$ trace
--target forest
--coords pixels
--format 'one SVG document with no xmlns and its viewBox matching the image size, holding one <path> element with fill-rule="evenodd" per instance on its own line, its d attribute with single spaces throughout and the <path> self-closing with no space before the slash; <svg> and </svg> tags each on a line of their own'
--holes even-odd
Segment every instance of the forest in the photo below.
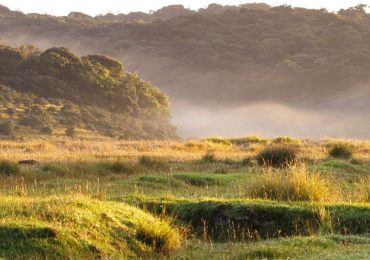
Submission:
<svg viewBox="0 0 370 260">
<path fill-rule="evenodd" d="M 181 137 L 216 135 L 243 135 L 247 132 L 271 136 L 276 132 L 280 135 L 309 136 L 317 139 L 320 135 L 342 137 L 369 138 L 370 91 L 368 87 L 370 63 L 369 41 L 370 37 L 370 17 L 364 4 L 336 12 L 292 7 L 287 5 L 272 7 L 265 4 L 249 4 L 238 6 L 225 6 L 212 4 L 200 10 L 190 10 L 178 5 L 165 7 L 152 13 L 104 14 L 94 17 L 74 12 L 69 15 L 60 17 L 38 14 L 27 14 L 2 8 L 0 18 L 0 34 L 4 43 L 21 45 L 32 44 L 44 50 L 57 46 L 65 46 L 82 56 L 98 53 L 114 57 L 124 63 L 128 70 L 140 72 L 141 77 L 160 87 L 170 98 L 172 106 L 172 116 Z M 265 116 L 276 119 L 285 114 L 293 120 L 277 121 L 271 119 L 261 120 Z M 233 125 L 243 121 L 237 127 L 220 129 L 220 122 L 231 122 L 224 125 Z M 189 121 L 189 115 L 193 115 L 197 118 Z M 324 128 L 320 127 L 322 121 L 327 122 Z M 202 125 L 207 120 L 209 126 Z M 253 107 L 262 107 L 255 111 Z"/>
<path fill-rule="evenodd" d="M 186 9 L 182 6 L 168 6 L 145 16 L 150 18 L 142 19 L 134 13 L 123 15 L 106 14 L 95 17 L 73 13 L 65 17 L 34 14 L 25 14 L 2 8 L 0 19 L 0 32 L 4 40 L 21 43 L 29 42 L 41 47 L 63 45 L 79 52 L 89 51 L 107 53 L 127 61 L 129 68 L 138 69 L 147 78 L 159 85 L 175 97 L 193 98 L 200 103 L 209 100 L 235 103 L 271 99 L 290 102 L 295 105 L 302 105 L 302 99 L 307 106 L 322 105 L 328 97 L 335 97 L 355 90 L 362 91 L 363 85 L 369 81 L 370 53 L 368 42 L 370 35 L 370 15 L 365 12 L 366 5 L 361 5 L 334 13 L 324 10 L 313 10 L 288 6 L 270 7 L 264 4 L 249 4 L 238 6 L 224 6 L 213 4 L 207 8 L 194 11 Z M 367 92 L 366 98 L 363 103 L 368 103 L 369 96 Z M 177 78 L 183 79 L 186 83 L 174 80 Z M 202 79 L 200 75 L 211 75 Z"/>
<path fill-rule="evenodd" d="M 42 52 L 38 49 L 30 45 L 24 45 L 17 48 L 6 46 L 0 46 L 0 70 L 1 112 L 3 124 L 3 135 L 12 135 L 18 132 L 33 130 L 37 133 L 53 134 L 54 130 L 60 131 L 64 129 L 71 134 L 76 129 L 80 129 L 95 132 L 112 137 L 131 138 L 175 138 L 175 128 L 169 123 L 170 117 L 170 110 L 168 97 L 149 82 L 142 80 L 137 73 L 127 72 L 119 61 L 103 55 L 89 55 L 81 58 L 66 48 L 52 48 Z"/>
</svg>

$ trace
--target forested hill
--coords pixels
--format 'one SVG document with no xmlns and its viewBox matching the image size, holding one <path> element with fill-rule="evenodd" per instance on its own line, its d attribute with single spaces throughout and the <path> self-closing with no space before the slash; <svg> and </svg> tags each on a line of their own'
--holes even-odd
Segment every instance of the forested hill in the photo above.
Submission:
<svg viewBox="0 0 370 260">
<path fill-rule="evenodd" d="M 236 7 L 213 4 L 196 12 L 180 6 L 170 6 L 149 14 L 142 14 L 142 20 L 136 12 L 126 15 L 104 15 L 93 17 L 74 12 L 65 17 L 60 17 L 14 12 L 4 7 L 0 9 L 0 37 L 10 42 L 22 43 L 31 42 L 42 48 L 57 45 L 64 45 L 84 54 L 88 51 L 104 52 L 121 57 L 129 67 L 139 71 L 144 77 L 160 85 L 174 97 L 188 98 L 202 102 L 207 99 L 229 103 L 265 100 L 287 101 L 301 105 L 302 100 L 311 105 L 318 101 L 325 104 L 325 99 L 343 95 L 368 82 L 370 67 L 370 15 L 366 13 L 363 5 L 334 13 L 330 13 L 325 10 L 312 10 L 301 8 L 292 8 L 288 6 L 270 7 L 264 4 L 249 4 Z"/>
<path fill-rule="evenodd" d="M 1 120 L 0 135 L 12 135 L 30 133 L 52 134 L 58 132 L 63 134 L 74 135 L 78 129 L 113 136 L 125 138 L 175 138 L 174 127 L 169 124 L 170 114 L 168 97 L 157 88 L 139 78 L 138 74 L 125 71 L 121 63 L 109 57 L 102 55 L 91 55 L 80 57 L 65 48 L 52 48 L 42 52 L 33 46 L 27 45 L 16 48 L 0 45 L 0 106 Z"/>
<path fill-rule="evenodd" d="M 276 127 L 283 129 L 279 134 L 286 134 L 286 127 L 289 123 L 289 134 L 308 135 L 305 129 L 312 129 L 312 120 L 316 120 L 317 135 L 336 135 L 340 129 L 340 136 L 351 137 L 369 137 L 368 119 L 370 108 L 370 15 L 362 5 L 333 13 L 323 10 L 314 10 L 285 6 L 273 7 L 263 4 L 232 6 L 214 5 L 195 11 L 179 6 L 166 7 L 148 14 L 136 13 L 115 15 L 111 14 L 92 17 L 79 13 L 73 13 L 64 17 L 15 12 L 5 8 L 0 8 L 0 38 L 11 44 L 32 43 L 44 50 L 54 46 L 66 46 L 82 56 L 91 53 L 102 53 L 119 58 L 129 71 L 139 71 L 141 76 L 158 86 L 169 95 L 173 106 L 174 121 L 184 135 L 215 134 L 211 129 L 220 129 L 220 122 L 229 122 L 230 127 L 220 134 L 243 134 L 234 131 L 236 122 L 244 122 L 240 129 L 262 129 L 261 134 L 275 134 Z M 284 117 L 289 109 L 297 120 L 275 121 Z M 319 131 L 323 121 L 329 129 L 325 132 Z M 255 112 L 253 107 L 261 107 L 265 110 Z M 327 121 L 337 122 L 345 128 Z M 301 115 L 309 115 L 311 121 Z M 352 120 L 366 126 L 361 127 Z M 283 108 L 277 112 L 276 106 Z"/>
</svg>

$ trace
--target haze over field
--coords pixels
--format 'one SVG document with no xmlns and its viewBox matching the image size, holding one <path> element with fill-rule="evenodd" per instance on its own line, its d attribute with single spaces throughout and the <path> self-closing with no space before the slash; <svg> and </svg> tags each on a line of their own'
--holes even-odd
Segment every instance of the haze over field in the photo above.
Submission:
<svg viewBox="0 0 370 260">
<path fill-rule="evenodd" d="M 181 137 L 195 137 L 211 135 L 239 136 L 254 133 L 267 136 L 288 135 L 304 137 L 325 137 L 370 138 L 370 89 L 369 85 L 370 55 L 369 43 L 370 33 L 370 18 L 364 5 L 332 13 L 324 10 L 312 10 L 287 6 L 273 7 L 266 4 L 247 4 L 239 6 L 225 6 L 214 4 L 196 11 L 187 8 L 197 9 L 209 3 L 196 5 L 190 1 L 183 3 L 185 7 L 179 5 L 166 7 L 152 13 L 128 13 L 135 10 L 146 11 L 157 6 L 144 6 L 140 1 L 135 5 L 126 5 L 105 1 L 103 5 L 114 13 L 122 12 L 127 14 L 110 14 L 93 17 L 76 12 L 64 17 L 56 17 L 33 14 L 27 15 L 17 12 L 11 12 L 5 8 L 0 10 L 0 37 L 10 44 L 33 44 L 42 49 L 58 46 L 66 46 L 81 55 L 92 53 L 103 53 L 119 58 L 129 71 L 138 71 L 141 77 L 151 82 L 169 95 L 172 108 L 172 120 Z M 294 6 L 326 8 L 330 11 L 356 5 L 358 1 L 339 1 L 323 3 L 302 1 L 289 1 Z M 108 11 L 100 8 L 99 2 L 92 2 L 91 7 L 95 12 L 89 12 L 81 1 L 74 5 L 67 1 L 63 15 L 73 10 L 86 12 L 93 15 Z M 26 12 L 37 11 L 58 14 L 54 3 L 51 9 L 35 9 L 23 4 L 21 10 Z M 275 6 L 281 4 L 278 0 L 266 2 Z M 225 2 L 221 4 L 242 4 L 236 1 Z M 17 1 L 12 2 L 11 7 L 17 8 Z"/>
<path fill-rule="evenodd" d="M 103 1 L 99 0 L 90 0 L 86 5 L 86 1 L 64 0 L 65 1 L 56 0 L 46 2 L 42 0 L 30 0 L 26 1 L 22 0 L 1 0 L 0 3 L 1 4 L 15 10 L 18 10 L 27 13 L 46 13 L 56 15 L 67 15 L 72 11 L 76 11 L 83 12 L 90 15 L 97 15 L 109 12 L 116 13 L 125 13 L 141 11 L 142 12 L 148 12 L 152 10 L 156 10 L 168 5 L 181 4 L 190 9 L 196 10 L 200 8 L 204 8 L 213 3 L 217 3 L 223 5 L 238 5 L 248 3 L 253 3 L 256 1 L 238 0 L 220 0 L 216 1 L 208 0 L 176 0 L 178 1 L 168 0 L 147 1 L 145 0 L 127 1 L 107 0 Z M 351 0 L 321 1 L 291 0 L 265 0 L 264 2 L 273 6 L 278 6 L 286 4 L 297 7 L 314 8 L 318 9 L 325 8 L 331 11 L 336 11 L 343 8 L 347 8 L 355 6 L 359 4 L 366 4 L 370 3 L 369 1 Z"/>
</svg>

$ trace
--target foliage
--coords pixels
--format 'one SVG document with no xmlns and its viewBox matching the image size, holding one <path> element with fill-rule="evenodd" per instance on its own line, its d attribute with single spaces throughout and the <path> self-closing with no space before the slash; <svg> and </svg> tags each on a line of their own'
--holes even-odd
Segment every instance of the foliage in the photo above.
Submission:
<svg viewBox="0 0 370 260">
<path fill-rule="evenodd" d="M 338 143 L 340 144 L 335 144 L 329 151 L 329 155 L 334 158 L 345 159 L 351 159 L 353 155 L 353 148 L 351 145 L 344 143 Z"/>
<path fill-rule="evenodd" d="M 81 128 L 97 130 L 101 134 L 107 134 L 111 136 L 122 136 L 126 138 L 152 138 L 156 139 L 175 138 L 175 128 L 169 123 L 170 115 L 168 97 L 157 88 L 153 86 L 148 82 L 141 79 L 137 74 L 124 71 L 122 64 L 114 59 L 103 55 L 91 55 L 84 57 L 79 57 L 66 48 L 52 48 L 42 52 L 34 50 L 28 55 L 22 55 L 23 47 L 13 48 L 0 45 L 0 53 L 8 59 L 0 59 L 0 68 L 4 65 L 4 70 L 0 70 L 0 82 L 7 86 L 0 86 L 1 100 L 4 104 L 13 103 L 20 107 L 25 106 L 25 111 L 5 110 L 12 118 L 21 117 L 19 124 L 41 130 L 54 121 L 58 127 L 68 127 L 72 124 Z M 50 134 L 50 131 L 41 131 L 46 134 Z M 54 105 L 57 99 L 59 105 Z M 15 58 L 10 60 L 10 56 Z"/>
<path fill-rule="evenodd" d="M 65 135 L 69 136 L 70 137 L 74 137 L 76 134 L 76 132 L 74 127 L 70 127 L 65 130 Z"/>
<path fill-rule="evenodd" d="M 213 4 L 196 12 L 180 6 L 170 6 L 149 14 L 142 13 L 120 14 L 109 14 L 92 17 L 79 13 L 73 13 L 69 16 L 61 17 L 48 16 L 7 11 L 1 17 L 0 32 L 5 35 L 10 35 L 14 30 L 31 41 L 41 43 L 45 41 L 67 45 L 75 43 L 82 47 L 121 55 L 125 53 L 137 57 L 137 67 L 144 67 L 148 64 L 146 71 L 152 70 L 152 64 L 160 64 L 165 60 L 170 62 L 152 79 L 161 82 L 172 82 L 171 87 L 192 98 L 195 92 L 203 99 L 210 98 L 231 103 L 267 98 L 285 102 L 288 98 L 295 104 L 303 100 L 308 103 L 346 94 L 352 87 L 369 81 L 370 55 L 368 47 L 370 16 L 366 11 L 366 6 L 360 5 L 333 13 L 323 9 L 294 8 L 286 5 L 273 7 L 262 4 L 251 4 L 236 6 L 224 6 Z M 52 62 L 53 66 L 45 70 L 61 79 L 60 69 L 72 79 L 78 80 L 94 74 L 94 83 L 107 90 L 110 84 L 122 75 L 121 71 L 116 71 L 118 64 L 100 56 L 86 57 L 81 59 L 67 52 L 54 49 L 44 54 L 45 62 Z M 36 54 L 39 50 L 14 52 L 8 48 L 3 48 L 0 53 L 3 64 L 0 69 L 5 73 L 12 72 L 22 61 L 22 57 L 31 57 L 29 63 L 42 66 Z M 208 78 L 202 83 L 194 74 L 203 78 L 208 73 L 216 75 L 210 84 Z M 186 84 L 191 91 L 184 91 L 184 85 L 177 79 L 182 77 L 194 84 Z M 131 97 L 124 101 L 133 109 L 132 103 L 136 103 L 137 99 Z M 199 84 L 207 84 L 212 91 L 202 91 Z M 325 89 L 316 96 L 317 89 Z M 125 90 L 131 94 L 136 92 L 130 89 Z M 58 89 L 63 89 L 63 84 L 58 84 Z M 241 79 L 249 79 L 247 85 Z M 108 90 L 107 99 L 113 93 Z M 148 96 L 157 95 L 147 91 Z M 259 95 L 254 93 L 257 88 Z M 170 65 L 171 73 L 167 71 Z"/>
<path fill-rule="evenodd" d="M 262 166 L 283 167 L 286 167 L 295 163 L 297 158 L 297 150 L 295 147 L 288 145 L 273 145 L 267 147 L 262 151 L 258 154 L 256 158 L 259 165 Z"/>
<path fill-rule="evenodd" d="M 150 157 L 146 156 L 142 156 L 139 160 L 139 165 L 147 169 L 152 171 L 165 172 L 170 170 L 170 165 L 162 160 L 154 159 Z"/>
<path fill-rule="evenodd" d="M 0 135 L 9 136 L 15 135 L 14 134 L 14 124 L 11 122 L 1 122 L 0 125 Z"/>
<path fill-rule="evenodd" d="M 285 136 L 279 136 L 281 137 L 276 137 L 272 142 L 276 144 L 299 144 L 301 143 L 300 139 L 296 138 L 289 137 Z"/>
<path fill-rule="evenodd" d="M 6 176 L 10 176 L 17 175 L 19 172 L 20 174 L 20 167 L 15 163 L 10 161 L 6 161 L 2 160 L 1 162 L 0 160 L 0 175 Z"/>
<path fill-rule="evenodd" d="M 230 140 L 226 139 L 222 137 L 210 137 L 202 140 L 204 141 L 216 144 L 220 144 L 228 146 L 232 145 L 231 144 Z"/>
<path fill-rule="evenodd" d="M 305 167 L 292 167 L 286 172 L 265 172 L 257 179 L 251 182 L 248 186 L 247 196 L 254 198 L 259 198 L 286 201 L 329 201 L 333 195 L 334 197 L 333 190 L 330 189 L 328 181 L 317 173 L 309 173 Z"/>
<path fill-rule="evenodd" d="M 201 163 L 212 163 L 216 162 L 216 157 L 214 153 L 212 152 L 207 152 L 200 160 Z"/>
</svg>

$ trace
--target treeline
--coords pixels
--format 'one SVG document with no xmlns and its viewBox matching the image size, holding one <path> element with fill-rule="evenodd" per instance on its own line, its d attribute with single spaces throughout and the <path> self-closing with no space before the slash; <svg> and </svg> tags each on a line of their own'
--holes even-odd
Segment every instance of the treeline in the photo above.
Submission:
<svg viewBox="0 0 370 260">
<path fill-rule="evenodd" d="M 102 55 L 89 55 L 81 58 L 66 48 L 52 48 L 43 52 L 32 46 L 27 45 L 16 48 L 0 45 L 0 80 L 1 104 L 2 112 L 1 121 L 16 126 L 27 126 L 51 134 L 54 129 L 69 129 L 70 133 L 76 128 L 88 130 L 111 136 L 118 136 L 124 138 L 175 138 L 175 128 L 169 123 L 170 117 L 170 111 L 168 97 L 157 88 L 152 86 L 149 82 L 142 80 L 137 74 L 125 71 L 122 64 L 115 59 Z"/>
<path fill-rule="evenodd" d="M 83 52 L 87 49 L 97 52 L 110 53 L 121 58 L 132 57 L 130 67 L 139 68 L 141 73 L 162 86 L 173 95 L 177 95 L 189 100 L 209 100 L 241 104 L 250 101 L 271 100 L 313 105 L 319 100 L 323 102 L 337 95 L 345 95 L 359 86 L 366 84 L 370 78 L 370 18 L 365 6 L 361 5 L 332 14 L 325 9 L 315 10 L 285 6 L 273 7 L 263 4 L 250 4 L 238 6 L 223 6 L 212 4 L 208 8 L 195 11 L 189 10 L 181 6 L 169 6 L 149 14 L 107 15 L 92 17 L 78 13 L 73 13 L 66 17 L 57 17 L 33 14 L 26 15 L 3 8 L 0 12 L 0 37 L 10 41 L 21 42 L 26 39 L 42 46 L 46 43 L 66 45 Z M 152 73 L 154 67 L 158 73 Z"/>
</svg>

